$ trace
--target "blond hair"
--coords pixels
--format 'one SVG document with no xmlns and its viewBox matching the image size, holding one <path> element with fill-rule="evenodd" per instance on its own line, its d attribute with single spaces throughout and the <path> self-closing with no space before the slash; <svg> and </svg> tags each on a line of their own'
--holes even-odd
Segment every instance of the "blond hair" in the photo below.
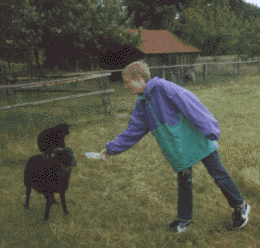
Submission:
<svg viewBox="0 0 260 248">
<path fill-rule="evenodd" d="M 135 79 L 137 78 L 137 74 L 141 74 L 140 75 L 144 80 L 146 83 L 150 78 L 150 71 L 148 66 L 145 62 L 141 61 L 136 61 L 126 66 L 122 72 L 122 76 L 127 76 L 133 79 Z"/>
</svg>

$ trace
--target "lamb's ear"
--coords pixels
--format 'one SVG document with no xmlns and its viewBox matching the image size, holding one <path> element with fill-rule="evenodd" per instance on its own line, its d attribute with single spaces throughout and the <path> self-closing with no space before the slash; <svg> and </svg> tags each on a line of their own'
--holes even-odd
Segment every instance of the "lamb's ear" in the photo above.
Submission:
<svg viewBox="0 0 260 248">
<path fill-rule="evenodd" d="M 56 129 L 62 132 L 65 132 L 63 133 L 67 135 L 68 133 L 69 135 L 69 128 L 71 125 L 66 124 L 68 123 L 58 123 L 60 124 L 56 125 Z"/>
<path fill-rule="evenodd" d="M 59 123 L 55 126 L 58 127 L 67 127 L 68 128 L 72 126 L 71 124 L 63 123 Z"/>
</svg>

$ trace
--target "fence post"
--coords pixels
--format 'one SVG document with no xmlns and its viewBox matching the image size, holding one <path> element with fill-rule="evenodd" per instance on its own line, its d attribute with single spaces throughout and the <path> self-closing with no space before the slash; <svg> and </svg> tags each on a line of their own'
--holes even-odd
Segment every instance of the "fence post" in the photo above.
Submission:
<svg viewBox="0 0 260 248">
<path fill-rule="evenodd" d="M 171 82 L 176 83 L 177 81 L 177 79 L 173 72 L 173 70 L 170 71 L 171 77 Z"/>
<path fill-rule="evenodd" d="M 6 66 L 2 60 L 0 60 L 0 67 L 1 65 L 0 70 L 0 76 L 1 84 L 6 84 L 7 76 Z"/>
<path fill-rule="evenodd" d="M 2 60 L 0 60 L 0 68 L 1 76 L 4 72 L 4 64 Z"/>
<path fill-rule="evenodd" d="M 238 71 L 237 72 L 238 76 L 240 72 L 239 71 L 240 63 L 238 63 L 237 68 Z M 240 58 L 238 56 L 238 62 L 240 62 Z"/>
<path fill-rule="evenodd" d="M 113 107 L 113 95 L 110 93 L 105 93 L 101 95 L 101 100 L 102 98 L 103 105 L 106 110 L 106 113 L 111 114 Z M 99 88 L 102 90 L 106 90 L 110 88 L 110 84 L 109 80 L 108 75 L 107 76 L 103 76 L 95 79 L 98 81 Z"/>
<path fill-rule="evenodd" d="M 106 113 L 111 114 L 113 107 L 113 95 L 110 93 L 104 93 L 106 94 L 102 94 L 102 100 L 103 104 L 106 109 Z"/>
<path fill-rule="evenodd" d="M 236 74 L 237 72 L 237 68 L 236 64 L 233 64 L 233 74 Z"/>
<path fill-rule="evenodd" d="M 45 82 L 44 81 L 42 89 L 47 90 L 47 83 Z"/>
<path fill-rule="evenodd" d="M 164 80 L 165 78 L 165 68 L 163 68 L 162 77 Z"/>
<path fill-rule="evenodd" d="M 79 60 L 76 60 L 76 72 L 80 71 L 79 70 Z"/>
<path fill-rule="evenodd" d="M 203 64 L 203 79 L 206 80 L 207 78 L 207 64 Z"/>
<path fill-rule="evenodd" d="M 7 87 L 7 95 L 9 99 L 14 100 L 15 92 L 13 87 Z"/>
</svg>

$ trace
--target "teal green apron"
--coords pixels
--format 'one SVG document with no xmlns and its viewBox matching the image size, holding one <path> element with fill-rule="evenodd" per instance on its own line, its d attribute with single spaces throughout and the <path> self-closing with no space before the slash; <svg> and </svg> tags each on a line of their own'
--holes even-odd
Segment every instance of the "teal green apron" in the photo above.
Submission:
<svg viewBox="0 0 260 248">
<path fill-rule="evenodd" d="M 138 99 L 143 99 L 147 101 L 151 110 L 152 111 L 157 122 L 159 127 L 156 130 L 152 131 L 153 136 L 155 137 L 162 152 L 172 167 L 175 172 L 183 171 L 187 169 L 202 159 L 206 157 L 211 153 L 217 150 L 217 143 L 208 139 L 207 137 L 200 133 L 198 129 L 183 116 L 183 114 L 178 114 L 180 121 L 172 127 L 166 123 L 162 125 L 158 119 L 152 106 L 150 101 L 142 95 L 138 95 Z"/>
</svg>

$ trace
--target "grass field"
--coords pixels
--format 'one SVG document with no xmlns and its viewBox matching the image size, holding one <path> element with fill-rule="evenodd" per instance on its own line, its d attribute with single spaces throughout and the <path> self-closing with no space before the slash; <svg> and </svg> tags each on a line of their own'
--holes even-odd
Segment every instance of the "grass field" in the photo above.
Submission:
<svg viewBox="0 0 260 248">
<path fill-rule="evenodd" d="M 252 207 L 249 222 L 244 229 L 238 231 L 232 230 L 231 215 L 233 211 L 201 162 L 194 165 L 193 179 L 194 199 L 193 229 L 186 233 L 175 235 L 167 230 L 168 226 L 177 216 L 177 174 L 172 169 L 160 151 L 157 143 L 149 132 L 138 144 L 121 154 L 113 157 L 108 161 L 88 161 L 78 156 L 88 151 L 98 152 L 105 148 L 106 141 L 110 141 L 126 129 L 129 119 L 107 118 L 99 122 L 86 124 L 89 111 L 101 109 L 100 105 L 79 100 L 74 100 L 24 108 L 18 108 L 11 111 L 0 111 L 1 140 L 0 159 L 1 164 L 0 189 L 0 247 L 128 247 L 177 247 L 235 247 L 260 247 L 260 214 L 258 210 L 260 199 L 259 165 L 260 115 L 259 109 L 260 101 L 260 75 L 243 76 L 224 78 L 217 78 L 203 82 L 190 83 L 184 86 L 199 97 L 200 101 L 207 107 L 218 121 L 221 131 L 218 151 L 223 164 L 238 186 L 241 193 L 245 199 Z M 58 121 L 68 121 L 71 125 L 70 134 L 65 141 L 74 150 L 78 165 L 72 172 L 70 183 L 66 196 L 69 215 L 64 217 L 60 204 L 51 206 L 50 219 L 46 222 L 42 221 L 45 208 L 44 196 L 32 191 L 29 211 L 22 208 L 25 201 L 25 187 L 23 183 L 23 169 L 29 157 L 39 152 L 36 142 L 37 136 L 43 129 L 56 123 Z M 121 83 L 119 82 L 112 85 L 115 90 L 114 99 L 115 112 L 131 112 L 138 97 L 127 94 Z M 59 196 L 55 195 L 58 202 L 60 202 Z"/>
</svg>

